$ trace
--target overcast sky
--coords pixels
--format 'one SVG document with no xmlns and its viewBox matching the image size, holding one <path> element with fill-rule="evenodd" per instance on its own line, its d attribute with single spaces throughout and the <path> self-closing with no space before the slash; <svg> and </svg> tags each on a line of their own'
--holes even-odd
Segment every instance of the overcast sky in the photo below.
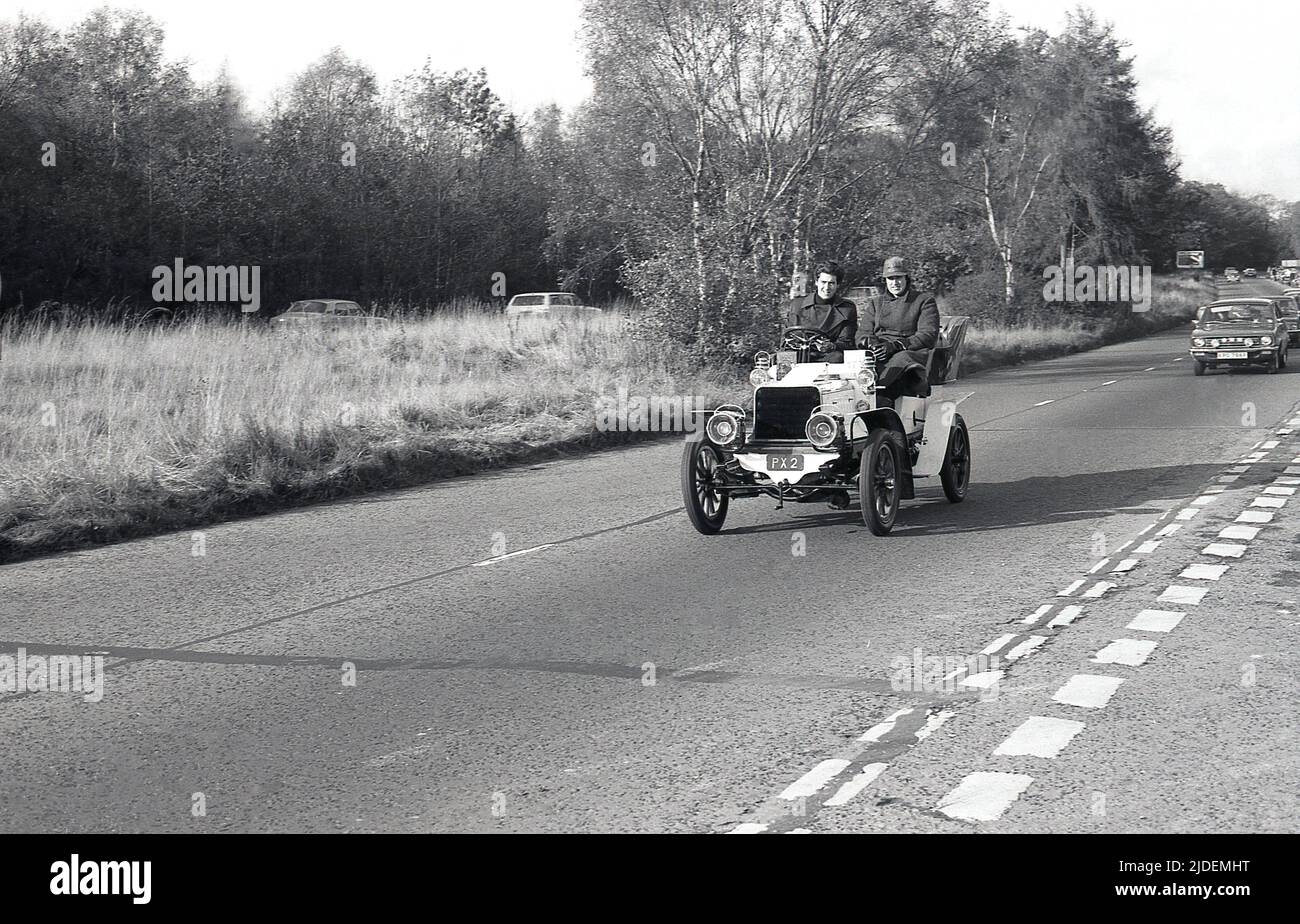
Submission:
<svg viewBox="0 0 1300 924">
<path fill-rule="evenodd" d="M 118 6 L 143 10 L 164 24 L 170 56 L 190 59 L 199 78 L 211 77 L 225 60 L 255 106 L 262 106 L 276 89 L 335 44 L 372 67 L 383 81 L 417 69 L 429 57 L 440 70 L 486 67 L 492 88 L 521 115 L 548 101 L 570 107 L 590 92 L 576 38 L 581 0 L 319 0 L 291 3 L 274 0 L 123 0 Z M 1300 4 L 1281 0 L 1093 0 L 1089 5 L 1104 19 L 1114 22 L 1135 56 L 1140 97 L 1173 131 L 1185 178 L 1219 182 L 1242 193 L 1264 192 L 1300 201 Z M 88 0 L 0 0 L 0 18 L 11 18 L 20 10 L 43 17 L 63 29 L 101 3 Z M 1058 30 L 1072 4 L 1053 0 L 991 0 L 1015 22 Z"/>
</svg>

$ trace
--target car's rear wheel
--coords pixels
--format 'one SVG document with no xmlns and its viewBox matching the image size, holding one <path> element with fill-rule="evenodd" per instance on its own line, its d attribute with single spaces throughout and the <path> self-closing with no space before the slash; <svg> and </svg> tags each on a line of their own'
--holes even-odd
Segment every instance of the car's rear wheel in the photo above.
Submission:
<svg viewBox="0 0 1300 924">
<path fill-rule="evenodd" d="M 684 500 L 689 519 L 697 531 L 705 535 L 715 535 L 722 527 L 726 517 L 729 499 L 725 493 L 717 490 L 714 486 L 717 471 L 723 464 L 722 454 L 716 446 L 705 439 L 690 439 L 685 444 L 681 467 L 681 483 Z"/>
<path fill-rule="evenodd" d="M 971 469 L 971 450 L 968 430 L 963 418 L 959 414 L 954 417 L 953 425 L 950 431 L 946 456 L 940 471 L 940 478 L 944 492 L 950 502 L 959 503 L 963 501 L 966 495 Z"/>
<path fill-rule="evenodd" d="M 1193 365 L 1193 372 L 1194 376 L 1201 376 L 1205 374 L 1206 368 L 1206 364 L 1198 360 L 1194 360 Z"/>
<path fill-rule="evenodd" d="M 903 455 L 897 437 L 892 431 L 882 428 L 871 433 L 860 460 L 859 485 L 860 505 L 865 523 L 871 532 L 878 536 L 888 535 L 892 530 L 901 499 Z"/>
</svg>

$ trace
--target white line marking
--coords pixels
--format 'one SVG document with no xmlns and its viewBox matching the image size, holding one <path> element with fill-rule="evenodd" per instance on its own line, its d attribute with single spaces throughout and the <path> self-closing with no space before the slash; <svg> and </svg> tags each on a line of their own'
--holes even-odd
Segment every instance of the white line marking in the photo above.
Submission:
<svg viewBox="0 0 1300 924">
<path fill-rule="evenodd" d="M 1170 585 L 1162 592 L 1156 601 L 1185 605 L 1199 605 L 1209 589 L 1183 586 L 1179 585 Z"/>
<path fill-rule="evenodd" d="M 1269 486 L 1264 489 L 1262 493 L 1266 495 L 1283 496 L 1293 496 L 1296 492 L 1296 487 Z"/>
<path fill-rule="evenodd" d="M 1231 558 L 1240 558 L 1246 550 L 1247 546 L 1229 543 L 1213 543 L 1201 550 L 1202 554 Z"/>
<path fill-rule="evenodd" d="M 1161 529 L 1155 534 L 1159 537 L 1166 537 L 1176 532 L 1181 529 L 1181 524 L 1169 524 Z"/>
<path fill-rule="evenodd" d="M 1292 465 L 1284 468 L 1284 474 L 1289 475 L 1295 475 L 1300 474 L 1300 465 Z"/>
<path fill-rule="evenodd" d="M 1048 622 L 1047 627 L 1055 627 L 1068 625 L 1082 613 L 1082 607 L 1074 605 L 1064 607 L 1053 619 Z"/>
<path fill-rule="evenodd" d="M 1103 708 L 1109 701 L 1124 680 L 1115 677 L 1079 674 L 1072 677 L 1053 696 L 1054 701 L 1083 708 Z"/>
<path fill-rule="evenodd" d="M 758 823 L 748 822 L 739 825 L 728 833 L 731 834 L 754 834 L 761 833 L 767 830 L 769 826 L 765 823 Z"/>
<path fill-rule="evenodd" d="M 1024 656 L 1047 640 L 1048 637 L 1033 635 L 1016 646 L 1006 653 L 1006 660 L 1011 661 L 1015 661 Z"/>
<path fill-rule="evenodd" d="M 1209 494 L 1199 496 L 1191 501 L 1190 504 L 1198 507 L 1207 505 L 1213 502 L 1217 499 L 1214 495 L 1207 495 Z"/>
<path fill-rule="evenodd" d="M 987 772 L 975 772 L 968 775 L 938 803 L 937 810 L 952 818 L 970 821 L 992 821 L 998 819 L 1006 810 L 1033 782 L 1033 777 L 1022 774 Z"/>
<path fill-rule="evenodd" d="M 1099 581 L 1081 595 L 1085 598 L 1097 598 L 1102 596 L 1109 590 L 1117 586 L 1114 582 Z"/>
<path fill-rule="evenodd" d="M 996 639 L 982 650 L 979 654 L 990 655 L 999 650 L 1013 639 L 1017 637 L 1016 634 L 1004 634 Z"/>
<path fill-rule="evenodd" d="M 1270 508 L 1276 509 L 1285 506 L 1286 500 L 1282 498 L 1268 497 L 1257 497 L 1251 502 L 1251 507 Z"/>
<path fill-rule="evenodd" d="M 1240 475 L 1225 475 L 1217 477 L 1216 481 L 1227 484 L 1239 480 Z"/>
<path fill-rule="evenodd" d="M 919 742 L 927 738 L 950 718 L 956 714 L 955 711 L 944 710 L 933 714 L 928 717 L 924 726 L 915 732 L 915 737 Z"/>
<path fill-rule="evenodd" d="M 1268 523 L 1272 521 L 1274 517 L 1274 513 L 1254 510 L 1244 510 L 1235 520 L 1235 522 L 1256 523 Z"/>
<path fill-rule="evenodd" d="M 1112 571 L 1112 573 L 1123 573 L 1131 570 L 1140 563 L 1139 559 L 1125 559 L 1118 564 Z"/>
<path fill-rule="evenodd" d="M 1057 596 L 1069 596 L 1086 582 L 1083 578 L 1072 583 L 1057 594 Z"/>
<path fill-rule="evenodd" d="M 1026 617 L 1022 620 L 1022 624 L 1033 624 L 1037 622 L 1052 608 L 1053 604 L 1044 604 L 1038 608 L 1035 612 Z"/>
<path fill-rule="evenodd" d="M 1184 578 L 1202 580 L 1218 581 L 1228 569 L 1228 565 L 1216 565 L 1194 564 L 1186 567 L 1178 576 Z"/>
<path fill-rule="evenodd" d="M 1261 443 L 1259 448 L 1263 450 L 1271 450 L 1275 448 L 1279 445 L 1279 441 L 1275 439 L 1271 440 L 1268 440 Z"/>
<path fill-rule="evenodd" d="M 1033 405 L 1033 407 L 1040 407 L 1054 402 L 1055 399 L 1049 399 L 1044 401 L 1039 402 Z"/>
<path fill-rule="evenodd" d="M 1300 477 L 1286 476 L 1280 476 L 1274 479 L 1274 484 L 1293 486 L 1300 485 Z"/>
<path fill-rule="evenodd" d="M 1154 553 L 1161 543 L 1161 540 L 1149 540 L 1142 543 L 1134 550 L 1134 554 L 1140 554 L 1144 555 Z"/>
<path fill-rule="evenodd" d="M 1111 381 L 1103 382 L 1101 387 L 1109 386 L 1110 385 L 1114 384 L 1119 380 L 1109 380 Z"/>
<path fill-rule="evenodd" d="M 1183 521 L 1192 519 L 1199 511 L 1193 507 L 1188 507 L 1179 511 L 1175 518 L 1175 519 Z"/>
<path fill-rule="evenodd" d="M 827 784 L 832 779 L 850 765 L 851 761 L 837 758 L 824 760 L 806 773 L 798 780 L 791 784 L 780 794 L 779 798 L 787 800 L 795 800 L 812 796 Z"/>
<path fill-rule="evenodd" d="M 990 688 L 996 685 L 1004 674 L 1004 671 L 998 670 L 986 671 L 973 674 L 960 682 L 960 685 L 980 689 Z"/>
<path fill-rule="evenodd" d="M 1147 367 L 1149 368 L 1143 370 L 1144 372 L 1147 371 L 1153 371 L 1158 367 Z"/>
<path fill-rule="evenodd" d="M 884 735 L 893 729 L 900 718 L 915 711 L 913 707 L 907 707 L 897 711 L 859 737 L 858 741 L 867 743 L 879 741 Z"/>
<path fill-rule="evenodd" d="M 539 546 L 520 550 L 508 553 L 471 564 L 474 568 L 488 565 L 519 556 L 553 547 L 553 544 L 545 544 Z"/>
<path fill-rule="evenodd" d="M 1133 543 L 1133 540 L 1129 540 L 1119 546 L 1115 550 L 1116 555 L 1124 550 Z"/>
<path fill-rule="evenodd" d="M 1124 628 L 1128 629 L 1155 632 L 1169 632 L 1179 624 L 1186 614 L 1181 612 L 1149 609 L 1144 609 Z"/>
<path fill-rule="evenodd" d="M 1144 535 L 1151 530 L 1154 526 L 1154 524 L 1149 524 L 1137 533 L 1137 536 L 1140 537 Z"/>
<path fill-rule="evenodd" d="M 1222 493 L 1228 489 L 1222 485 L 1211 485 L 1204 489 L 1203 493 L 1207 495 L 1213 495 Z"/>
<path fill-rule="evenodd" d="M 1238 465 L 1227 469 L 1227 472 L 1240 474 L 1248 471 L 1250 466 L 1246 465 Z"/>
<path fill-rule="evenodd" d="M 808 829 L 806 828 L 796 828 L 785 833 L 787 834 L 794 835 L 805 834 L 809 834 L 813 833 Z"/>
<path fill-rule="evenodd" d="M 888 765 L 884 763 L 872 763 L 865 766 L 863 770 L 841 786 L 837 792 L 823 804 L 829 806 L 836 806 L 845 804 L 857 795 L 886 769 Z"/>
<path fill-rule="evenodd" d="M 1092 574 L 1100 570 L 1110 563 L 1110 559 L 1103 559 L 1090 568 L 1087 573 Z"/>
<path fill-rule="evenodd" d="M 1218 538 L 1240 540 L 1251 540 L 1255 538 L 1260 531 L 1259 527 L 1232 525 L 1220 531 L 1217 535 Z"/>
<path fill-rule="evenodd" d="M 1118 639 L 1111 642 L 1090 659 L 1093 663 L 1110 664 L 1119 664 L 1127 666 L 1140 666 L 1157 646 L 1157 642 L 1153 640 Z"/>
<path fill-rule="evenodd" d="M 1043 716 L 1031 716 L 994 750 L 994 755 L 1017 756 L 1031 756 L 1051 759 L 1056 757 L 1085 726 L 1083 722 Z"/>
</svg>

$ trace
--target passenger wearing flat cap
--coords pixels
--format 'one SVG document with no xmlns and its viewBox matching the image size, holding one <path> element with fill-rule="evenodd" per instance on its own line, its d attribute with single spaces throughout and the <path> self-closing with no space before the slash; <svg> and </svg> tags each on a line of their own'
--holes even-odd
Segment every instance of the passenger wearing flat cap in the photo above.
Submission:
<svg viewBox="0 0 1300 924">
<path fill-rule="evenodd" d="M 933 293 L 917 291 L 912 285 L 908 266 L 904 258 L 895 256 L 886 260 L 882 270 L 887 293 L 868 298 L 859 310 L 858 345 L 874 354 L 877 370 L 878 398 L 884 398 L 883 404 L 893 405 L 895 399 L 901 395 L 928 396 L 930 391 L 926 375 L 929 352 L 938 340 L 940 325 L 937 303 Z"/>
</svg>

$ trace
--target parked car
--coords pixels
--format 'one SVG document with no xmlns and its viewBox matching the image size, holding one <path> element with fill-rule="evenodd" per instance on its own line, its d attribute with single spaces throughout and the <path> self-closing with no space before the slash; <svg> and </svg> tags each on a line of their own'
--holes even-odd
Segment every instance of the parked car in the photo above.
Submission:
<svg viewBox="0 0 1300 924">
<path fill-rule="evenodd" d="M 869 298 L 882 295 L 882 291 L 880 287 L 872 285 L 852 287 L 848 290 L 845 297 L 859 306 Z"/>
<path fill-rule="evenodd" d="M 1227 267 L 1224 272 L 1225 277 L 1227 281 L 1234 282 L 1238 281 L 1240 277 L 1239 271 L 1234 267 Z"/>
<path fill-rule="evenodd" d="M 1244 271 L 1244 276 L 1247 278 L 1254 278 L 1258 275 L 1254 268 L 1246 268 Z"/>
<path fill-rule="evenodd" d="M 962 416 L 950 410 L 968 395 L 944 396 L 944 386 L 956 381 L 969 317 L 942 317 L 939 340 L 928 355 L 925 384 L 896 399 L 893 406 L 878 401 L 875 359 L 865 350 L 844 350 L 842 363 L 812 361 L 812 344 L 825 335 L 818 328 L 787 328 L 777 353 L 758 352 L 749 379 L 753 387 L 752 412 L 738 405 L 725 404 L 704 415 L 704 433 L 687 438 L 681 464 L 681 485 L 687 514 L 696 531 L 709 536 L 722 530 L 731 499 L 766 495 L 784 503 L 826 502 L 839 509 L 847 508 L 856 492 L 864 523 L 875 536 L 891 533 L 902 500 L 914 498 L 915 479 L 938 480 L 949 502 L 960 503 L 966 496 L 971 470 L 970 438 Z"/>
<path fill-rule="evenodd" d="M 510 317 L 530 316 L 600 314 L 602 309 L 584 305 L 578 297 L 570 293 L 555 292 L 545 293 L 524 293 L 513 296 L 505 308 L 505 314 Z"/>
<path fill-rule="evenodd" d="M 278 330 L 293 329 L 313 330 L 320 329 L 369 328 L 387 327 L 390 323 L 388 319 L 368 313 L 355 301 L 337 299 L 311 299 L 293 302 L 286 311 L 273 317 L 270 322 L 273 328 Z"/>
<path fill-rule="evenodd" d="M 1263 364 L 1270 373 L 1285 367 L 1290 339 L 1286 324 L 1279 314 L 1277 305 L 1270 298 L 1255 297 L 1218 300 L 1198 309 L 1191 334 L 1190 350 L 1194 375 L 1201 376 L 1206 370 L 1224 366 Z"/>
</svg>

